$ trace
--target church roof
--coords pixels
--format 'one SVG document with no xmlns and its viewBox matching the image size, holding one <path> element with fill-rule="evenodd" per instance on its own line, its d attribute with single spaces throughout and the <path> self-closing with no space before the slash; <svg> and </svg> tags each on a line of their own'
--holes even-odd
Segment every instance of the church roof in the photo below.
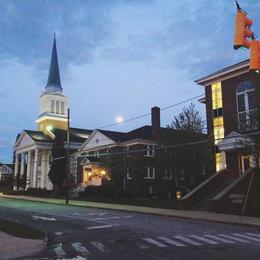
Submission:
<svg viewBox="0 0 260 260">
<path fill-rule="evenodd" d="M 76 128 L 70 128 L 70 142 L 82 143 L 88 138 L 92 131 L 92 130 Z M 66 142 L 67 138 L 67 130 L 55 128 L 52 131 L 53 134 L 60 140 L 64 142 Z"/>
<path fill-rule="evenodd" d="M 47 84 L 45 88 L 45 90 L 47 93 L 54 92 L 62 92 L 62 88 L 60 78 L 59 68 L 57 51 L 56 44 L 56 38 L 54 37 L 52 52 L 48 78 Z"/>
<path fill-rule="evenodd" d="M 44 134 L 44 133 L 40 131 L 24 130 L 24 132 L 26 132 L 34 141 L 43 142 L 52 142 L 52 139 L 48 136 Z"/>
</svg>

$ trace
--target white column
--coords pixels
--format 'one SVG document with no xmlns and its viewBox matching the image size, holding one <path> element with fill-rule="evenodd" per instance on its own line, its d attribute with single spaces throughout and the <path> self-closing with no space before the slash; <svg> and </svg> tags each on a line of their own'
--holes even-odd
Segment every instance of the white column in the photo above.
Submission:
<svg viewBox="0 0 260 260">
<path fill-rule="evenodd" d="M 22 183 L 24 176 L 24 165 L 25 167 L 24 161 L 25 157 L 25 153 L 23 153 L 25 152 L 21 153 L 21 161 L 20 176 L 20 181 L 22 185 L 23 181 Z"/>
<path fill-rule="evenodd" d="M 37 174 L 38 168 L 38 149 L 35 149 L 34 156 L 34 160 L 33 171 L 32 175 L 33 179 L 32 177 L 33 181 L 33 186 L 31 187 L 36 188 L 38 184 L 37 183 L 37 178 L 38 172 Z"/>
<path fill-rule="evenodd" d="M 46 164 L 48 163 L 47 160 L 46 155 L 46 151 L 44 151 L 43 150 L 42 154 L 41 158 L 42 156 L 41 171 L 41 180 L 40 184 L 41 182 L 40 186 L 42 189 L 47 186 L 46 185 L 45 183 L 46 181 Z"/>
<path fill-rule="evenodd" d="M 15 158 L 15 166 L 14 179 L 15 183 L 17 180 L 16 179 L 18 175 L 19 165 L 19 155 L 16 151 Z M 17 185 L 14 185 L 13 188 L 15 190 L 17 190 Z"/>
<path fill-rule="evenodd" d="M 27 163 L 27 167 L 26 180 L 26 191 L 31 185 L 31 180 L 32 182 L 31 177 L 31 151 L 28 151 Z"/>
<path fill-rule="evenodd" d="M 222 168 L 223 169 L 227 168 L 226 167 L 226 155 L 224 151 L 222 151 L 221 154 Z"/>
</svg>

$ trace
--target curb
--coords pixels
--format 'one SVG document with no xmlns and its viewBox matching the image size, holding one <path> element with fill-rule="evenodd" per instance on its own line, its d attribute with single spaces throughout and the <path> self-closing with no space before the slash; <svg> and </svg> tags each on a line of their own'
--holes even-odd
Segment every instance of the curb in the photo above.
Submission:
<svg viewBox="0 0 260 260">
<path fill-rule="evenodd" d="M 72 203 L 67 205 L 70 206 L 90 208 L 98 208 L 102 209 L 123 211 L 139 213 L 156 215 L 168 217 L 173 217 L 185 219 L 190 219 L 196 221 L 202 221 L 218 223 L 226 224 L 239 225 L 249 226 L 256 227 L 260 228 L 260 218 L 254 217 L 248 217 L 235 215 L 231 215 L 219 213 L 215 213 L 206 211 L 178 210 L 165 209 L 159 208 L 154 208 L 138 206 L 126 205 L 94 202 L 76 201 L 71 201 Z M 36 202 L 49 203 L 59 205 L 66 205 L 65 202 L 63 203 L 57 199 L 52 200 L 45 199 L 38 197 L 34 197 L 24 196 L 22 197 L 10 195 L 0 195 L 2 197 L 13 199 Z"/>
<path fill-rule="evenodd" d="M 43 230 L 38 229 L 22 223 L 18 223 L 14 221 L 0 218 L 4 221 L 8 221 L 11 225 L 14 224 L 24 227 L 24 229 L 28 229 L 43 233 L 43 238 L 32 238 L 24 237 L 18 234 L 19 232 L 16 235 L 13 231 L 9 233 L 7 230 L 0 230 L 0 233 L 4 234 L 0 236 L 0 242 L 1 240 L 0 250 L 1 252 L 1 245 L 5 248 L 4 253 L 2 250 L 3 256 L 2 254 L 3 259 L 24 259 L 27 257 L 33 257 L 33 256 L 38 254 L 44 250 L 46 248 L 48 239 L 47 232 Z M 8 251 L 8 256 L 6 256 L 6 245 L 8 249 L 9 250 L 10 248 L 10 240 L 12 244 L 22 243 L 26 248 L 26 252 L 24 251 L 20 251 L 20 249 L 13 251 L 13 250 Z M 5 237 L 6 237 L 9 243 L 5 244 Z M 16 248 L 16 246 L 13 247 L 11 245 L 11 249 Z"/>
</svg>

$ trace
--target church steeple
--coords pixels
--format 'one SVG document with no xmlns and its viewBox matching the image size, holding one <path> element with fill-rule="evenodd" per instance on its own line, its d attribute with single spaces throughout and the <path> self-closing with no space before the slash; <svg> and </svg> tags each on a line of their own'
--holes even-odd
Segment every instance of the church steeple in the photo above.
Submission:
<svg viewBox="0 0 260 260">
<path fill-rule="evenodd" d="M 45 92 L 49 93 L 56 92 L 62 92 L 62 88 L 60 78 L 59 68 L 57 51 L 56 44 L 56 38 L 54 34 L 53 48 L 52 49 L 51 60 L 49 70 L 49 72 L 47 84 L 45 88 Z"/>
<path fill-rule="evenodd" d="M 68 121 L 67 109 L 68 107 L 68 99 L 62 92 L 62 88 L 60 79 L 58 59 L 56 45 L 56 40 L 54 35 L 53 47 L 52 50 L 51 59 L 48 78 L 47 85 L 45 86 L 45 90 L 40 97 L 40 113 L 36 121 L 38 130 L 43 132 L 53 138 L 53 133 L 52 135 L 50 129 L 54 128 L 63 129 L 67 129 Z"/>
</svg>

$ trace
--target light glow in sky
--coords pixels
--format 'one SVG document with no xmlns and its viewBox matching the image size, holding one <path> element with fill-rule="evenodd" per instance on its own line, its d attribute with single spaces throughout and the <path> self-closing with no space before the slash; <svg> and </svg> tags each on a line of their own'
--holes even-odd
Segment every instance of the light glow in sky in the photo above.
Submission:
<svg viewBox="0 0 260 260">
<path fill-rule="evenodd" d="M 125 119 L 121 116 L 117 116 L 116 119 L 117 124 L 118 123 L 122 123 L 124 120 Z"/>
</svg>

